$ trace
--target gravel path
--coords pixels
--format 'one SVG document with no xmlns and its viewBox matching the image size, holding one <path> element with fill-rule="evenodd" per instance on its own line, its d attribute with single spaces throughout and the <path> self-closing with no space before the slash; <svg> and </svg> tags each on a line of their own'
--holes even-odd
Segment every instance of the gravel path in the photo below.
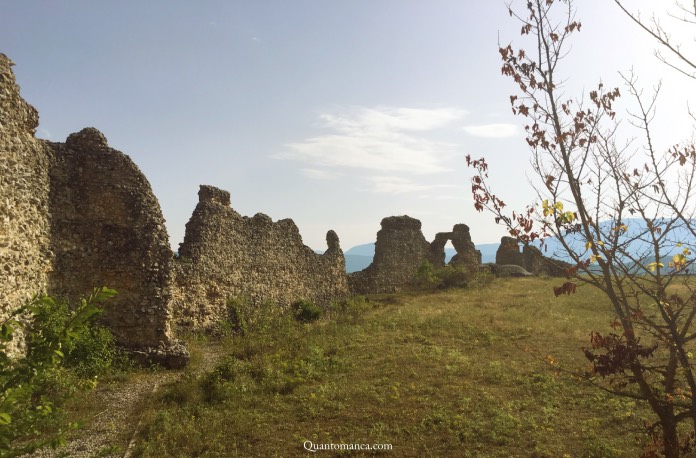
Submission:
<svg viewBox="0 0 696 458">
<path fill-rule="evenodd" d="M 174 381 L 191 371 L 201 372 L 211 370 L 224 355 L 224 346 L 218 342 L 201 343 L 197 342 L 191 350 L 195 356 L 190 367 L 182 371 L 165 371 L 141 372 L 130 375 L 126 381 L 105 383 L 100 384 L 94 392 L 84 394 L 85 401 L 97 403 L 97 412 L 90 418 L 85 418 L 83 427 L 71 434 L 66 445 L 55 450 L 46 448 L 25 456 L 25 458 L 89 457 L 118 458 L 129 458 L 139 429 L 142 410 L 145 404 L 158 388 Z"/>
</svg>

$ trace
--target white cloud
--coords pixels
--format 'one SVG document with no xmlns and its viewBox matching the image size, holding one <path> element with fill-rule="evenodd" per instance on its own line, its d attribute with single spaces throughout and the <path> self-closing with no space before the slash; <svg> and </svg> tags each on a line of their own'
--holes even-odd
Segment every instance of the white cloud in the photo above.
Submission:
<svg viewBox="0 0 696 458">
<path fill-rule="evenodd" d="M 335 180 L 341 174 L 339 174 L 324 170 L 314 169 L 305 168 L 300 170 L 306 177 L 313 179 L 320 180 Z"/>
<path fill-rule="evenodd" d="M 427 174 L 450 170 L 445 163 L 456 151 L 456 145 L 427 138 L 424 133 L 443 127 L 459 119 L 466 113 L 462 110 L 450 108 L 428 109 L 398 108 L 379 107 L 375 108 L 357 107 L 319 115 L 320 126 L 329 129 L 329 133 L 286 145 L 287 151 L 275 156 L 276 158 L 291 159 L 308 162 L 317 167 L 342 167 L 394 172 L 406 172 L 418 174 Z"/>
<path fill-rule="evenodd" d="M 418 183 L 402 177 L 396 176 L 373 176 L 365 178 L 370 184 L 369 191 L 382 194 L 402 194 L 416 192 L 420 192 L 440 188 L 455 188 L 455 185 L 433 185 Z"/>
<path fill-rule="evenodd" d="M 492 138 L 502 138 L 515 136 L 518 130 L 516 125 L 501 123 L 495 124 L 473 125 L 464 126 L 464 129 L 468 134 L 479 137 Z"/>
</svg>

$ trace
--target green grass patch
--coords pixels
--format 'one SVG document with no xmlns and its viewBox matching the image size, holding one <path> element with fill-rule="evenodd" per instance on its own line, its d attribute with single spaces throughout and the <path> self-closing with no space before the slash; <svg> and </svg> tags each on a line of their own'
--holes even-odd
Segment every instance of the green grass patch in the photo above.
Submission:
<svg viewBox="0 0 696 458">
<path fill-rule="evenodd" d="M 312 322 L 298 322 L 290 309 L 286 317 L 279 315 L 241 335 L 226 337 L 227 354 L 212 371 L 201 373 L 191 370 L 177 382 L 163 388 L 146 409 L 135 456 L 149 457 L 232 456 L 306 456 L 305 440 L 318 444 L 392 444 L 392 451 L 316 452 L 328 455 L 422 457 L 426 456 L 501 457 L 632 457 L 640 455 L 637 429 L 649 414 L 645 407 L 632 401 L 614 398 L 552 368 L 542 361 L 548 354 L 569 370 L 586 366 L 579 348 L 587 343 L 590 330 L 605 329 L 612 318 L 601 296 L 588 289 L 574 296 L 553 297 L 554 279 L 498 279 L 486 287 L 358 298 L 333 305 Z"/>
</svg>

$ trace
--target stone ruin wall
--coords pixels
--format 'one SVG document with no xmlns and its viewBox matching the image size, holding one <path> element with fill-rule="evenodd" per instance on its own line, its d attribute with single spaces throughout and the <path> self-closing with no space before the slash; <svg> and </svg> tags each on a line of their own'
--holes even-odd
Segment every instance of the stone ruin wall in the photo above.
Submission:
<svg viewBox="0 0 696 458">
<path fill-rule="evenodd" d="M 119 293 L 106 303 L 103 321 L 108 324 L 119 343 L 154 361 L 170 367 L 183 366 L 188 352 L 173 337 L 171 327 L 171 265 L 173 257 L 160 207 L 147 179 L 128 156 L 109 147 L 103 135 L 95 128 L 87 128 L 69 136 L 65 143 L 50 143 L 55 155 L 50 172 L 51 247 L 55 257 L 53 270 L 49 276 L 49 289 L 56 294 L 74 298 L 85 293 L 85 287 L 106 285 Z"/>
<path fill-rule="evenodd" d="M 45 288 L 47 281 L 47 273 L 51 268 L 52 258 L 50 250 L 50 224 L 48 216 L 49 186 L 48 170 L 51 155 L 46 145 L 34 136 L 38 123 L 38 112 L 22 99 L 11 68 L 13 64 L 4 54 L 0 54 L 0 279 L 0 319 L 5 319 L 10 311 L 25 303 L 37 290 Z"/>
<path fill-rule="evenodd" d="M 565 276 L 565 269 L 572 265 L 568 263 L 551 257 L 544 256 L 538 248 L 531 246 L 524 246 L 520 253 L 519 241 L 515 238 L 509 237 L 502 237 L 500 245 L 496 253 L 496 265 L 513 265 L 520 266 L 533 275 L 545 275 L 559 277 Z"/>
<path fill-rule="evenodd" d="M 119 294 L 105 304 L 104 322 L 112 329 L 118 342 L 145 359 L 173 367 L 184 365 L 188 357 L 186 349 L 174 339 L 169 328 L 171 279 L 169 273 L 172 256 L 160 208 L 145 177 L 127 156 L 108 147 L 105 138 L 95 129 L 86 129 L 69 137 L 65 144 L 35 139 L 38 117 L 37 111 L 22 99 L 11 68 L 12 63 L 4 54 L 0 54 L 0 270 L 0 318 L 4 318 L 38 292 L 45 292 L 75 299 L 91 292 L 93 287 L 106 286 L 116 289 Z"/>
<path fill-rule="evenodd" d="M 373 262 L 364 270 L 348 275 L 351 294 L 393 293 L 412 285 L 419 268 L 425 260 L 437 267 L 445 267 L 445 247 L 450 239 L 457 253 L 449 264 L 477 270 L 481 262 L 481 255 L 471 240 L 468 226 L 461 224 L 455 225 L 452 232 L 438 233 L 432 243 L 427 242 L 421 231 L 421 222 L 417 219 L 406 216 L 385 217 L 381 222 L 381 228 L 377 235 Z"/>
<path fill-rule="evenodd" d="M 290 218 L 274 222 L 269 217 L 260 213 L 251 218 L 242 216 L 230 207 L 230 193 L 211 186 L 200 186 L 199 201 L 186 227 L 184 242 L 180 246 L 175 272 L 177 290 L 175 304 L 177 323 L 197 329 L 206 329 L 227 318 L 227 301 L 231 298 L 244 298 L 256 303 L 271 301 L 282 307 L 300 299 L 310 300 L 320 305 L 327 305 L 331 300 L 348 295 L 345 260 L 337 235 L 332 230 L 327 233 L 328 250 L 320 256 L 304 245 L 296 224 Z"/>
<path fill-rule="evenodd" d="M 102 134 L 92 127 L 70 136 L 65 143 L 53 143 L 34 138 L 39 114 L 21 98 L 8 58 L 0 53 L 0 274 L 0 319 L 41 290 L 74 298 L 90 292 L 93 287 L 107 285 L 120 293 L 106 305 L 105 320 L 121 344 L 148 358 L 170 366 L 185 364 L 187 353 L 170 330 L 173 305 L 179 323 L 203 329 L 227 317 L 226 302 L 231 297 L 247 297 L 254 302 L 271 301 L 283 306 L 302 298 L 321 304 L 350 293 L 363 294 L 399 291 L 410 284 L 423 260 L 444 267 L 444 247 L 449 239 L 458 253 L 450 264 L 477 268 L 482 261 L 465 224 L 455 225 L 452 232 L 438 233 L 430 244 L 423 237 L 420 221 L 406 216 L 383 218 L 377 238 L 373 263 L 361 272 L 345 275 L 345 259 L 334 231 L 327 232 L 328 250 L 320 256 L 304 245 L 295 223 L 288 219 L 274 222 L 267 216 L 242 217 L 230 207 L 230 193 L 208 186 L 201 186 L 198 205 L 186 227 L 186 236 L 177 260 L 173 260 L 159 204 L 143 174 L 126 155 L 110 148 Z M 521 265 L 535 273 L 557 274 L 562 264 L 529 249 L 520 254 L 517 244 L 503 244 L 500 263 Z"/>
</svg>

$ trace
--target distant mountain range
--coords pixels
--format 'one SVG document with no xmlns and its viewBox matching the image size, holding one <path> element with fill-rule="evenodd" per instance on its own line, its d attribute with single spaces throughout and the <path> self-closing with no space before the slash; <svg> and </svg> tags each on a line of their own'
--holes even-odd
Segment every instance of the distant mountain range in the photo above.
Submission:
<svg viewBox="0 0 696 458">
<path fill-rule="evenodd" d="M 626 219 L 624 222 L 626 229 L 620 239 L 620 243 L 625 243 L 628 250 L 635 256 L 641 259 L 644 265 L 653 261 L 650 242 L 646 236 L 639 236 L 647 233 L 647 227 L 643 219 Z M 346 269 L 348 273 L 359 271 L 369 266 L 374 256 L 374 242 L 355 246 L 344 252 L 346 260 Z M 674 255 L 681 252 L 683 248 L 676 245 L 680 243 L 696 251 L 696 240 L 685 228 L 680 228 L 673 231 L 665 251 L 661 253 L 662 257 L 668 260 Z M 544 255 L 566 261 L 570 261 L 560 242 L 554 238 L 548 238 L 541 249 Z M 488 244 L 477 244 L 476 248 L 482 253 L 482 263 L 493 263 L 500 243 L 490 243 Z M 575 234 L 569 234 L 566 239 L 574 250 L 581 253 L 584 251 L 585 241 Z M 607 235 L 611 232 L 613 222 L 600 223 L 601 231 Z M 446 263 L 453 257 L 456 252 L 453 248 L 445 248 Z M 667 220 L 656 220 L 655 224 L 658 226 Z M 692 222 L 696 227 L 696 221 Z"/>
</svg>

